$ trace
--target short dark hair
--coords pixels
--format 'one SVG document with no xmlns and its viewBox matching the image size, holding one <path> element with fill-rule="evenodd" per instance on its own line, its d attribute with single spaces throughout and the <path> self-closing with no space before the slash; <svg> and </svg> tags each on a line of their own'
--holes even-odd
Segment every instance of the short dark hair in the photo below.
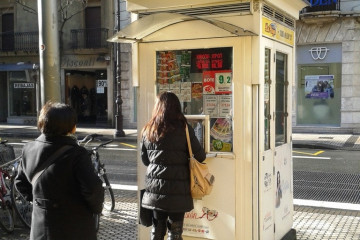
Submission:
<svg viewBox="0 0 360 240">
<path fill-rule="evenodd" d="M 65 135 L 72 131 L 75 126 L 77 122 L 77 117 L 76 113 L 73 108 L 66 104 L 55 102 L 49 101 L 42 107 L 38 121 L 37 126 L 41 133 L 48 135 Z"/>
</svg>

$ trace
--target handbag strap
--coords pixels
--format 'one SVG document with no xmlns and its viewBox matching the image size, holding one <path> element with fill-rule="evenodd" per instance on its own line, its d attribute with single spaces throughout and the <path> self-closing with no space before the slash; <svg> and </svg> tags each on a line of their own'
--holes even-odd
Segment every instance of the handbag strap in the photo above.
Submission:
<svg viewBox="0 0 360 240">
<path fill-rule="evenodd" d="M 41 170 L 36 173 L 33 177 L 31 181 L 31 184 L 34 186 L 37 180 L 47 168 L 51 165 L 64 153 L 68 150 L 74 146 L 69 145 L 65 145 L 61 147 L 54 153 L 49 157 L 47 161 L 44 162 L 40 168 Z"/>
<path fill-rule="evenodd" d="M 188 147 L 190 157 L 193 157 L 192 146 L 191 148 L 191 143 L 189 135 L 188 125 L 186 123 L 186 129 L 185 127 L 186 131 L 186 135 Z"/>
</svg>

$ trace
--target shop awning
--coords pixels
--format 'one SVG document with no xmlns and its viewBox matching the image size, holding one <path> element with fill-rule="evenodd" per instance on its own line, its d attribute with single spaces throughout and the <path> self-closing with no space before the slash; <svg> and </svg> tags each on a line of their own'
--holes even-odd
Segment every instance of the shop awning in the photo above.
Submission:
<svg viewBox="0 0 360 240">
<path fill-rule="evenodd" d="M 22 71 L 32 69 L 37 69 L 38 67 L 38 65 L 36 64 L 22 63 L 20 64 L 0 64 L 0 71 Z"/>
<path fill-rule="evenodd" d="M 162 29 L 171 25 L 183 22 L 190 21 L 203 21 L 224 30 L 228 32 L 234 36 L 255 36 L 256 34 L 250 31 L 248 31 L 240 27 L 226 22 L 211 18 L 207 18 L 190 16 L 174 13 L 158 13 L 154 14 L 151 14 L 133 22 L 110 38 L 108 41 L 111 42 L 129 43 L 134 42 L 141 42 L 145 37 Z"/>
</svg>

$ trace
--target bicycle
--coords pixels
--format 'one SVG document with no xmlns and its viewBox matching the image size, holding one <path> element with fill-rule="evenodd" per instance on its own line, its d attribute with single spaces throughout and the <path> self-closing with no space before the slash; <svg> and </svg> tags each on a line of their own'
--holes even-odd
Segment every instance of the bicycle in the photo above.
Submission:
<svg viewBox="0 0 360 240">
<path fill-rule="evenodd" d="M 9 166 L 12 162 L 8 162 L 6 163 L 1 165 L 0 168 L 0 226 L 5 232 L 10 233 L 14 231 L 14 219 L 13 214 L 10 194 L 11 176 Z M 6 147 L 7 140 L 0 140 L 0 144 L 4 147 Z M 8 159 L 2 159 L 6 157 L 1 156 L 1 160 L 4 162 Z"/>
<path fill-rule="evenodd" d="M 106 173 L 105 164 L 100 161 L 100 157 L 98 151 L 99 148 L 101 148 L 110 143 L 114 141 L 113 140 L 109 140 L 103 143 L 102 143 L 97 146 L 91 148 L 91 150 L 88 150 L 91 155 L 91 159 L 94 166 L 96 172 L 103 182 L 105 193 L 104 202 L 103 207 L 108 211 L 113 211 L 115 206 L 115 199 L 112 187 L 111 186 Z M 102 136 L 98 134 L 91 134 L 86 136 L 86 137 L 79 141 L 79 144 L 86 143 L 82 146 L 86 147 L 88 143 L 96 139 L 98 140 Z"/>
<path fill-rule="evenodd" d="M 30 229 L 31 227 L 31 223 L 32 215 L 33 205 L 32 201 L 29 201 L 17 190 L 15 186 L 14 181 L 12 181 L 11 188 L 11 199 L 13 206 L 15 212 L 19 218 L 26 228 Z M 16 159 L 17 161 L 14 162 L 13 169 L 14 176 L 16 176 L 17 172 L 17 167 L 21 160 L 21 156 Z"/>
</svg>

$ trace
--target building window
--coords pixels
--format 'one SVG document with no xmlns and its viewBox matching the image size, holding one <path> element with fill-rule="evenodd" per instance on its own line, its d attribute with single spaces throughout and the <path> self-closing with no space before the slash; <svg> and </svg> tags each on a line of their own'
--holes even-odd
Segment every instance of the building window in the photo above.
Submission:
<svg viewBox="0 0 360 240">
<path fill-rule="evenodd" d="M 287 142 L 287 135 L 288 107 L 288 79 L 287 72 L 288 68 L 287 63 L 287 55 L 276 51 L 276 86 L 275 109 L 275 132 L 276 146 L 282 145 Z"/>
</svg>

